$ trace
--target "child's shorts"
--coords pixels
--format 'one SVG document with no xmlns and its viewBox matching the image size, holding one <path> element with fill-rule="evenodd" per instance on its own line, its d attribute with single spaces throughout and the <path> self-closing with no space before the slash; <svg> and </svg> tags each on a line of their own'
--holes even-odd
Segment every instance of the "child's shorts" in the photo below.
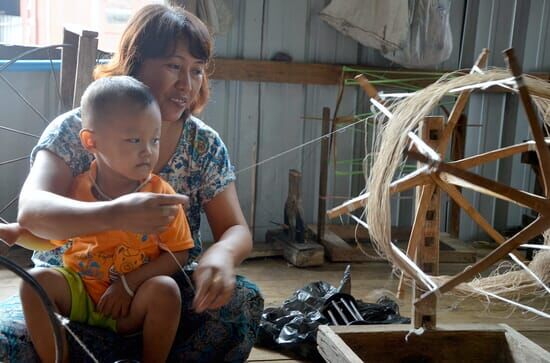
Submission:
<svg viewBox="0 0 550 363">
<path fill-rule="evenodd" d="M 87 324 L 93 326 L 110 329 L 116 333 L 116 320 L 109 317 L 107 317 L 96 311 L 96 308 L 94 303 L 88 294 L 80 277 L 77 273 L 63 267 L 55 267 L 53 268 L 63 274 L 67 281 L 71 292 L 71 305 L 70 320 Z"/>
</svg>

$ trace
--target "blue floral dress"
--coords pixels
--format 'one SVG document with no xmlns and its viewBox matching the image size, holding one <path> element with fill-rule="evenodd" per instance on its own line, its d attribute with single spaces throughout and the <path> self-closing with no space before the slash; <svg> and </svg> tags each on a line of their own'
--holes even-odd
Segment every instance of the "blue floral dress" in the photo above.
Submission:
<svg viewBox="0 0 550 363">
<path fill-rule="evenodd" d="M 237 275 L 237 285 L 233 297 L 229 303 L 217 312 L 197 314 L 192 311 L 191 304 L 193 293 L 182 274 L 176 274 L 175 278 L 180 286 L 184 303 L 179 329 L 170 357 L 170 361 L 211 362 L 245 362 L 254 343 L 263 307 L 263 299 L 256 285 Z M 188 273 L 192 274 L 195 259 L 201 254 L 200 217 L 204 205 L 236 179 L 225 145 L 218 134 L 200 120 L 191 116 L 186 121 L 175 153 L 159 174 L 178 192 L 190 196 L 190 205 L 186 213 L 195 244 L 194 248 L 190 251 Z M 58 117 L 47 127 L 31 154 L 31 164 L 38 150 L 49 150 L 66 161 L 75 176 L 87 170 L 94 157 L 81 146 L 79 135 L 81 123 L 79 108 Z M 21 362 L 34 361 L 36 357 L 26 330 L 18 297 L 14 297 L 0 303 L 0 361 Z M 101 361 L 111 362 L 123 358 L 139 358 L 141 351 L 140 336 L 122 337 L 108 331 L 71 322 L 72 328 Z M 33 261 L 37 267 L 58 266 L 62 264 L 62 254 L 68 245 L 51 251 L 33 253 Z M 88 357 L 69 335 L 71 361 L 87 361 Z"/>
</svg>

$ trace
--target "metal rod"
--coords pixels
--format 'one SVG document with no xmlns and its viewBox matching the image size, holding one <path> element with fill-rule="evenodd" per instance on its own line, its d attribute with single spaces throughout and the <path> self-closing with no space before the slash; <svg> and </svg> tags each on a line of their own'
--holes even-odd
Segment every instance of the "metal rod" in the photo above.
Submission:
<svg viewBox="0 0 550 363">
<path fill-rule="evenodd" d="M 359 317 L 360 315 L 360 319 L 363 320 L 363 318 L 361 314 L 351 300 L 350 302 L 349 302 L 351 306 L 354 310 Z"/>
<path fill-rule="evenodd" d="M 333 324 L 335 325 L 339 325 L 333 314 L 330 310 L 327 310 L 327 312 L 332 321 Z"/>
<path fill-rule="evenodd" d="M 347 326 L 348 324 L 349 326 L 349 322 L 345 315 L 338 305 L 334 302 L 336 301 L 332 301 L 331 303 L 342 318 Z"/>
<path fill-rule="evenodd" d="M 356 320 L 361 320 L 361 316 L 357 317 L 353 310 L 351 308 L 346 301 L 342 298 L 340 301 L 347 309 L 350 313 L 352 317 Z"/>
</svg>

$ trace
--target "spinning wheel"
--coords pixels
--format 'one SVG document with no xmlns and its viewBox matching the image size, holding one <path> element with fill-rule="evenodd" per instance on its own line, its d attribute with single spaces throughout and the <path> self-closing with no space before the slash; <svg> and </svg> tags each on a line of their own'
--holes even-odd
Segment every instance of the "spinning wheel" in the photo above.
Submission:
<svg viewBox="0 0 550 363">
<path fill-rule="evenodd" d="M 528 270 L 533 277 L 550 293 L 549 289 L 534 273 L 524 266 L 519 256 L 514 250 L 522 244 L 550 228 L 550 197 L 549 192 L 550 172 L 550 151 L 543 135 L 542 126 L 538 120 L 528 87 L 516 60 L 512 49 L 507 49 L 505 55 L 513 78 L 506 79 L 501 76 L 501 84 L 511 84 L 519 95 L 528 119 L 533 141 L 502 148 L 459 160 L 444 163 L 439 155 L 445 152 L 452 134 L 472 91 L 482 85 L 472 85 L 452 90 L 460 92 L 446 124 L 440 134 L 439 140 L 430 146 L 412 132 L 407 132 L 410 141 L 409 156 L 424 164 L 416 171 L 386 185 L 380 184 L 386 194 L 380 192 L 376 197 L 372 189 L 366 194 L 351 200 L 327 212 L 328 216 L 332 218 L 345 214 L 368 204 L 367 214 L 385 214 L 376 207 L 385 202 L 384 197 L 415 187 L 420 187 L 420 195 L 406 256 L 399 251 L 384 232 L 377 231 L 374 223 L 369 223 L 372 238 L 382 245 L 382 252 L 406 275 L 424 291 L 414 303 L 420 315 L 415 317 L 415 327 L 424 326 L 432 329 L 435 324 L 435 304 L 437 295 L 448 292 L 462 283 L 469 281 L 477 275 L 508 255 Z M 412 261 L 417 254 L 426 224 L 427 214 L 433 195 L 440 190 L 444 191 L 490 236 L 500 245 L 476 264 L 438 285 Z M 477 175 L 467 169 L 533 149 L 537 152 L 543 185 L 543 196 L 535 195 Z M 539 213 L 538 217 L 530 224 L 508 240 L 494 229 L 490 224 L 461 193 L 458 187 L 462 187 L 532 209 Z M 397 122 L 390 111 L 384 106 L 376 91 L 364 77 L 360 77 L 359 82 L 371 98 L 372 104 L 388 117 L 390 123 Z M 480 69 L 486 65 L 487 53 L 485 49 L 478 58 L 470 74 L 484 74 Z M 550 98 L 550 84 L 541 81 L 543 92 L 537 93 L 539 97 Z M 368 228 L 367 224 L 353 216 L 360 223 Z M 381 228 L 389 230 L 389 222 Z M 434 316 L 432 320 L 421 317 Z M 416 125 L 411 122 L 410 128 Z"/>
</svg>

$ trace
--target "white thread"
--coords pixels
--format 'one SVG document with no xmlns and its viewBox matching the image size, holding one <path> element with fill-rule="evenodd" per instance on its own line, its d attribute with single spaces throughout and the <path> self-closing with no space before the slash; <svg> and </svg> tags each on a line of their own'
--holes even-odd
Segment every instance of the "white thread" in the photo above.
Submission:
<svg viewBox="0 0 550 363">
<path fill-rule="evenodd" d="M 407 134 L 413 143 L 414 143 L 421 153 L 425 155 L 431 159 L 430 162 L 432 163 L 436 163 L 441 161 L 439 154 L 428 145 L 419 137 L 414 133 L 410 132 Z"/>
<path fill-rule="evenodd" d="M 473 289 L 479 293 L 486 296 L 489 296 L 502 301 L 518 307 L 525 310 L 540 316 L 546 318 L 550 319 L 550 314 L 540 311 L 531 307 L 527 306 L 497 295 L 487 291 L 474 287 Z"/>
<path fill-rule="evenodd" d="M 393 251 L 401 260 L 403 262 L 408 265 L 413 271 L 417 273 L 417 276 L 420 280 L 425 286 L 430 291 L 438 290 L 438 287 L 429 276 L 422 271 L 412 260 L 390 241 L 390 245 Z M 348 216 L 355 220 L 359 224 L 369 230 L 368 224 L 354 215 L 349 213 Z"/>
<path fill-rule="evenodd" d="M 63 316 L 58 313 L 54 312 L 55 315 L 61 324 L 71 335 L 76 341 L 95 363 L 99 363 L 99 361 L 87 347 L 69 327 L 68 324 L 70 322 L 67 318 Z"/>
<path fill-rule="evenodd" d="M 366 119 L 362 119 L 358 121 L 350 124 L 332 132 L 323 135 L 317 138 L 311 140 L 307 142 L 296 146 L 292 148 L 272 156 L 257 163 L 244 168 L 234 173 L 237 175 L 243 172 L 259 166 L 286 154 L 291 152 L 302 148 L 310 144 L 314 143 L 330 136 L 337 133 L 340 133 L 346 129 L 356 125 L 357 124 L 366 122 Z M 197 189 L 192 191 L 199 190 Z"/>
<path fill-rule="evenodd" d="M 514 92 L 518 90 L 508 86 L 514 86 L 516 83 L 514 77 L 511 77 L 503 79 L 483 82 L 471 85 L 468 85 L 452 89 L 447 92 L 452 93 L 460 92 L 465 90 L 474 89 L 480 89 L 484 90 L 490 87 L 499 86 L 510 90 Z"/>
<path fill-rule="evenodd" d="M 550 250 L 550 246 L 544 245 L 527 244 L 523 244 L 519 246 L 522 247 L 534 249 L 537 249 Z"/>
<path fill-rule="evenodd" d="M 394 116 L 393 115 L 384 105 L 379 102 L 374 98 L 371 98 L 370 101 L 373 105 L 377 108 L 385 115 L 390 119 Z"/>
<path fill-rule="evenodd" d="M 184 276 L 187 283 L 192 291 L 194 295 L 196 295 L 196 291 L 191 280 L 185 271 L 183 266 L 182 266 L 177 258 L 173 252 L 161 241 L 159 236 L 157 234 L 158 244 L 159 248 L 168 253 L 174 260 L 180 269 Z M 213 315 L 215 314 L 211 311 L 207 310 L 204 312 L 214 319 L 218 320 L 220 316 Z M 226 321 L 231 322 L 237 321 L 236 320 L 236 318 L 230 319 L 232 320 L 227 319 Z M 219 276 L 216 276 L 213 281 L 220 278 L 219 277 Z"/>
<path fill-rule="evenodd" d="M 423 334 L 425 331 L 426 330 L 422 327 L 419 327 L 421 328 L 413 329 L 409 330 L 409 331 L 405 337 L 405 341 L 408 342 L 408 339 L 411 334 L 414 334 L 419 336 Z"/>
<path fill-rule="evenodd" d="M 415 93 L 387 93 L 383 91 L 380 91 L 378 94 L 381 99 L 383 100 L 391 98 L 404 98 L 412 96 Z"/>
<path fill-rule="evenodd" d="M 96 182 L 94 178 L 90 175 L 90 179 L 92 183 L 93 186 L 100 196 L 105 200 L 113 200 L 113 198 L 102 191 L 102 190 Z M 151 179 L 151 174 L 149 174 L 149 176 L 131 192 L 126 194 L 128 194 L 133 193 L 138 191 L 144 187 Z"/>
<path fill-rule="evenodd" d="M 544 289 L 550 294 L 550 289 L 542 280 L 517 257 L 512 253 L 508 253 L 509 257 L 521 267 L 536 281 L 540 284 L 541 284 Z"/>
<path fill-rule="evenodd" d="M 135 294 L 134 292 L 129 286 L 127 282 L 126 278 L 124 274 L 121 274 L 120 277 L 120 279 L 125 290 L 128 294 L 129 295 L 133 298 Z"/>
<path fill-rule="evenodd" d="M 471 74 L 476 73 L 480 74 L 484 74 L 484 72 L 476 65 L 474 65 L 471 70 L 470 73 Z"/>
</svg>

